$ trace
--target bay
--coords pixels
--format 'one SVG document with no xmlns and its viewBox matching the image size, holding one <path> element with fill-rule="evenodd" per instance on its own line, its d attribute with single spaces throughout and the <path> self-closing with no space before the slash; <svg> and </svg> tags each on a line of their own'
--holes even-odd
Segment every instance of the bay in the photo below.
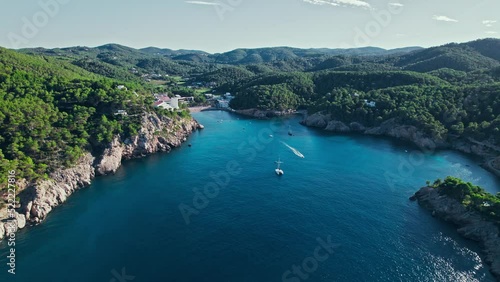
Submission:
<svg viewBox="0 0 500 282">
<path fill-rule="evenodd" d="M 158 154 L 143 159 L 126 162 L 115 175 L 97 178 L 91 186 L 76 193 L 63 205 L 55 209 L 43 224 L 22 231 L 16 235 L 16 275 L 7 274 L 7 242 L 0 243 L 0 281 L 72 281 L 384 281 L 495 281 L 481 258 L 479 245 L 460 237 L 452 225 L 439 221 L 408 198 L 426 182 L 452 175 L 472 182 L 493 193 L 500 192 L 500 183 L 494 176 L 480 167 L 476 159 L 452 151 L 422 152 L 413 146 L 388 139 L 357 135 L 337 135 L 301 126 L 297 117 L 269 121 L 248 119 L 226 112 L 214 111 L 193 114 L 206 128 L 193 134 L 183 146 L 169 154 Z M 315 249 L 329 238 L 335 246 L 325 260 L 313 262 Z M 279 157 L 283 163 L 284 176 L 278 177 L 274 172 L 275 162 Z M 282 142 L 299 151 L 305 158 L 299 157 Z M 196 213 L 183 216 L 180 207 Z M 300 266 L 302 274 L 294 274 L 293 265 Z M 200 196 L 206 188 L 212 198 Z M 310 271 L 304 270 L 303 261 Z"/>
</svg>

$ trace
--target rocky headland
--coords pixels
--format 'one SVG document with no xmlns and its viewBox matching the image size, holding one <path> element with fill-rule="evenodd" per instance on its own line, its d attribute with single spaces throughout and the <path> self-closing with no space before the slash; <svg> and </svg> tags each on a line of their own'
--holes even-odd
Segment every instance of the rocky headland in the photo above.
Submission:
<svg viewBox="0 0 500 282">
<path fill-rule="evenodd" d="M 101 152 L 96 154 L 89 152 L 82 156 L 76 164 L 70 168 L 64 168 L 58 169 L 51 173 L 48 179 L 32 183 L 27 183 L 23 180 L 18 181 L 18 186 L 20 203 L 13 217 L 8 215 L 5 207 L 0 215 L 0 240 L 9 233 L 9 229 L 15 232 L 31 224 L 40 224 L 53 209 L 67 200 L 75 191 L 90 185 L 92 180 L 95 176 L 113 174 L 121 165 L 123 160 L 143 157 L 158 152 L 168 152 L 175 148 L 180 146 L 193 131 L 204 127 L 192 118 L 170 118 L 151 113 L 142 115 L 141 127 L 137 136 L 124 139 L 120 136 L 116 136 L 110 144 Z"/>
<path fill-rule="evenodd" d="M 485 220 L 481 215 L 474 211 L 467 210 L 465 206 L 458 201 L 446 195 L 439 194 L 439 188 L 423 187 L 409 199 L 416 200 L 424 208 L 432 212 L 433 216 L 452 223 L 459 227 L 457 231 L 465 238 L 479 242 L 483 247 L 485 255 L 485 262 L 490 266 L 490 270 L 499 282 L 500 280 L 500 238 L 499 227 L 495 223 Z"/>
</svg>

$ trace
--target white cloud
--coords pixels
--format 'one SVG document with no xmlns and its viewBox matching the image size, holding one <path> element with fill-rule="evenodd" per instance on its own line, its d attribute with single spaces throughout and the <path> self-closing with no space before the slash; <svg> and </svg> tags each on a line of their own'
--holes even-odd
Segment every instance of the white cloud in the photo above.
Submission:
<svg viewBox="0 0 500 282">
<path fill-rule="evenodd" d="M 401 3 L 398 3 L 394 2 L 392 3 L 388 3 L 388 5 L 396 7 L 401 7 L 405 6 Z"/>
<path fill-rule="evenodd" d="M 495 20 L 484 20 L 482 21 L 483 25 L 485 25 L 487 27 L 491 27 L 496 23 L 498 22 Z"/>
<path fill-rule="evenodd" d="M 185 3 L 192 4 L 201 5 L 218 6 L 221 4 L 219 3 L 213 2 L 197 1 L 185 1 Z"/>
<path fill-rule="evenodd" d="M 495 35 L 493 34 L 498 34 L 498 32 L 494 31 L 485 31 L 486 34 Z"/>
<path fill-rule="evenodd" d="M 330 5 L 337 6 L 339 5 L 335 3 L 330 1 L 324 0 L 303 0 L 304 2 L 317 5 Z"/>
<path fill-rule="evenodd" d="M 458 20 L 450 18 L 446 16 L 440 15 L 435 15 L 434 14 L 433 19 L 437 21 L 454 22 L 458 22 Z"/>
<path fill-rule="evenodd" d="M 371 8 L 370 4 L 364 1 L 360 0 L 303 0 L 304 2 L 317 5 L 321 5 L 342 6 L 348 6 L 366 8 Z"/>
</svg>

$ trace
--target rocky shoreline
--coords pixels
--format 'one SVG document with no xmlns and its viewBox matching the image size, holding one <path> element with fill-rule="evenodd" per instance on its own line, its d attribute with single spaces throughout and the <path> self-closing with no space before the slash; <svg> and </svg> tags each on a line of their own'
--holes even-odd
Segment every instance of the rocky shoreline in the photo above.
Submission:
<svg viewBox="0 0 500 282">
<path fill-rule="evenodd" d="M 437 217 L 443 220 L 451 222 L 458 226 L 457 232 L 465 238 L 479 242 L 483 246 L 485 255 L 485 261 L 490 267 L 490 271 L 496 278 L 500 282 L 500 235 L 498 226 L 491 222 L 485 220 L 477 213 L 473 211 L 468 211 L 460 202 L 445 195 L 441 195 L 438 189 L 430 187 L 423 187 L 409 199 L 417 202 L 424 208 L 432 212 L 432 215 Z"/>
<path fill-rule="evenodd" d="M 266 119 L 274 117 L 278 117 L 290 115 L 297 113 L 296 111 L 292 110 L 277 111 L 273 110 L 264 110 L 256 109 L 252 108 L 252 109 L 239 110 L 235 110 L 232 112 L 249 117 L 260 119 Z"/>
<path fill-rule="evenodd" d="M 328 131 L 343 133 L 358 133 L 377 136 L 386 136 L 411 142 L 424 151 L 431 152 L 437 149 L 453 149 L 465 153 L 474 155 L 482 158 L 483 162 L 482 166 L 496 175 L 500 178 L 500 149 L 490 144 L 481 143 L 471 139 L 465 140 L 458 139 L 450 143 L 445 140 L 437 140 L 430 137 L 420 131 L 414 126 L 400 124 L 394 119 L 390 119 L 384 122 L 380 126 L 374 127 L 366 127 L 362 124 L 357 122 L 352 122 L 348 124 L 338 121 L 332 120 L 330 116 L 319 113 L 311 115 L 305 115 L 304 119 L 301 123 L 306 126 L 318 128 Z"/>
<path fill-rule="evenodd" d="M 123 140 L 120 136 L 116 136 L 100 155 L 94 156 L 90 152 L 81 157 L 74 167 L 56 170 L 49 175 L 49 179 L 30 184 L 22 180 L 18 182 L 20 204 L 15 213 L 15 219 L 7 216 L 6 212 L 0 215 L 0 240 L 8 234 L 9 229 L 15 232 L 27 226 L 41 223 L 53 209 L 66 201 L 71 194 L 80 189 L 89 186 L 94 177 L 114 173 L 121 165 L 123 160 L 139 158 L 158 152 L 168 152 L 175 148 L 180 146 L 193 131 L 204 128 L 193 118 L 185 119 L 177 118 L 173 119 L 161 116 L 154 113 L 143 114 L 141 127 L 137 136 Z"/>
</svg>

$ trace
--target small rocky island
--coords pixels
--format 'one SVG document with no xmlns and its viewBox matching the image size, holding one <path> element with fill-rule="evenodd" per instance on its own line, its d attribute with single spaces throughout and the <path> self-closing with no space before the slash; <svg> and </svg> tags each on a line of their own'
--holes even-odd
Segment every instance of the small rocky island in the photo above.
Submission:
<svg viewBox="0 0 500 282">
<path fill-rule="evenodd" d="M 417 202 L 424 208 L 432 212 L 432 215 L 437 217 L 443 220 L 451 222 L 458 226 L 458 232 L 464 237 L 478 242 L 482 245 L 485 255 L 485 260 L 487 264 L 491 266 L 490 270 L 499 282 L 500 280 L 500 234 L 499 230 L 500 226 L 500 194 L 494 195 L 490 194 L 480 187 L 453 177 L 448 177 L 443 181 L 438 179 L 434 183 L 422 188 L 409 199 Z"/>
</svg>

